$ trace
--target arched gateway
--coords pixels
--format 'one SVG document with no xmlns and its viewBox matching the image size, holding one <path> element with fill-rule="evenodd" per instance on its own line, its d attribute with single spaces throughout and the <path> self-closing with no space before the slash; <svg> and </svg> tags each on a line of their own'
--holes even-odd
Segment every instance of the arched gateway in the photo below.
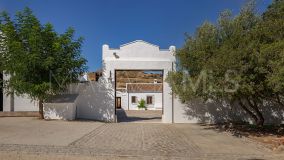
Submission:
<svg viewBox="0 0 284 160">
<path fill-rule="evenodd" d="M 138 40 L 122 45 L 121 45 L 119 49 L 115 49 L 111 48 L 107 45 L 103 45 L 102 51 L 103 69 L 103 81 L 107 82 L 109 87 L 108 89 L 110 96 L 108 96 L 110 101 L 114 103 L 108 103 L 109 106 L 105 106 L 109 111 L 113 112 L 113 118 L 116 119 L 116 112 L 115 105 L 117 105 L 116 93 L 115 84 L 116 77 L 115 76 L 117 71 L 128 70 L 154 70 L 163 72 L 163 81 L 162 90 L 163 96 L 161 100 L 162 105 L 163 109 L 162 122 L 167 123 L 173 123 L 173 97 L 171 93 L 171 88 L 165 80 L 167 74 L 174 69 L 175 62 L 175 58 L 174 54 L 175 50 L 175 46 L 170 46 L 169 49 L 161 49 L 157 46 L 141 40 Z"/>
</svg>

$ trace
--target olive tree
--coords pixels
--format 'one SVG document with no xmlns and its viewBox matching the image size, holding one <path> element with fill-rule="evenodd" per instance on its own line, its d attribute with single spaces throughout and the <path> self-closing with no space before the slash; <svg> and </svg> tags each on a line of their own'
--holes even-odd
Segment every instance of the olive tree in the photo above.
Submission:
<svg viewBox="0 0 284 160">
<path fill-rule="evenodd" d="M 168 81 L 172 87 L 174 93 L 176 93 L 182 101 L 186 102 L 197 98 L 218 100 L 223 99 L 230 101 L 232 103 L 238 103 L 241 108 L 253 119 L 258 126 L 264 125 L 264 117 L 260 108 L 268 101 L 274 101 L 283 104 L 284 58 L 283 59 L 284 40 L 283 34 L 284 0 L 275 0 L 261 16 L 256 13 L 254 1 L 251 1 L 243 7 L 238 15 L 233 16 L 229 10 L 222 12 L 218 20 L 215 24 L 209 22 L 205 22 L 198 28 L 193 36 L 187 36 L 186 41 L 183 47 L 177 50 L 178 70 L 168 75 Z"/>
</svg>

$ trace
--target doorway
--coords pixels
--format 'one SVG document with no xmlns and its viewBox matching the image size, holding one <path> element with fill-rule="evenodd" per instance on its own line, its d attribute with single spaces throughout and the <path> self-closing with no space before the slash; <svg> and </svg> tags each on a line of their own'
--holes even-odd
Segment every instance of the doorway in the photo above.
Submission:
<svg viewBox="0 0 284 160">
<path fill-rule="evenodd" d="M 116 101 L 115 99 L 116 105 L 116 109 L 121 109 L 121 97 L 116 97 Z"/>
<path fill-rule="evenodd" d="M 163 81 L 164 75 L 163 70 L 115 70 L 115 112 L 117 116 L 117 122 L 143 122 L 160 123 L 162 118 L 163 110 Z"/>
</svg>

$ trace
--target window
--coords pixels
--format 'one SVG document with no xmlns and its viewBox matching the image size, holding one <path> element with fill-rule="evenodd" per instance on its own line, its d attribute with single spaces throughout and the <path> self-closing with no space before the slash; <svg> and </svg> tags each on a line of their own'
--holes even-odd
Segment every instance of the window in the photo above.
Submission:
<svg viewBox="0 0 284 160">
<path fill-rule="evenodd" d="M 147 96 L 147 104 L 153 104 L 153 97 L 151 96 Z"/>
<path fill-rule="evenodd" d="M 132 104 L 133 103 L 137 103 L 137 97 L 136 96 L 132 96 L 131 99 Z"/>
</svg>

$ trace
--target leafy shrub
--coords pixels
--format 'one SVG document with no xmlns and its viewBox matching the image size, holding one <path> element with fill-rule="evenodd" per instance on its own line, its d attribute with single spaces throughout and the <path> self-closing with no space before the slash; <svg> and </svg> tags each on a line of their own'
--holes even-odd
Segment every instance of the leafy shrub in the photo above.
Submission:
<svg viewBox="0 0 284 160">
<path fill-rule="evenodd" d="M 138 103 L 137 107 L 140 109 L 145 108 L 146 110 L 146 104 L 145 106 L 146 103 L 144 99 L 141 99 Z"/>
</svg>

